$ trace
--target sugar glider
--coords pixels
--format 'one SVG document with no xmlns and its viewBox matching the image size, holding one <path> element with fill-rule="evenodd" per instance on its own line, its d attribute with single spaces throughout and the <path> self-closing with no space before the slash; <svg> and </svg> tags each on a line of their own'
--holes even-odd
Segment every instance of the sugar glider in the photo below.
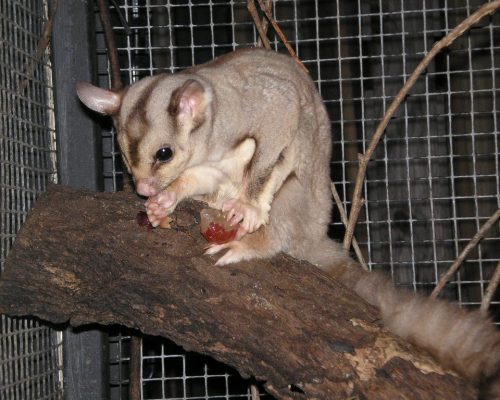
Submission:
<svg viewBox="0 0 500 400">
<path fill-rule="evenodd" d="M 442 301 L 434 301 L 395 289 L 387 279 L 361 270 L 338 243 L 328 238 L 327 233 L 332 205 L 330 187 L 331 130 L 327 112 L 311 78 L 288 56 L 261 49 L 246 49 L 229 53 L 205 64 L 193 67 L 176 74 L 163 74 L 143 79 L 119 92 L 114 92 L 83 83 L 77 85 L 78 96 L 85 105 L 94 111 L 113 117 L 124 162 L 133 176 L 137 192 L 149 198 L 146 207 L 151 223 L 155 226 L 185 198 L 196 198 L 204 201 L 212 207 L 226 211 L 233 223 L 241 222 L 237 240 L 209 247 L 206 253 L 213 254 L 227 250 L 216 264 L 222 265 L 255 258 L 269 257 L 281 251 L 308 261 L 327 271 L 355 290 L 361 297 L 380 308 L 386 325 L 395 333 L 430 351 L 442 362 L 476 383 L 496 377 L 500 358 L 500 333 L 477 312 L 466 312 Z"/>
</svg>

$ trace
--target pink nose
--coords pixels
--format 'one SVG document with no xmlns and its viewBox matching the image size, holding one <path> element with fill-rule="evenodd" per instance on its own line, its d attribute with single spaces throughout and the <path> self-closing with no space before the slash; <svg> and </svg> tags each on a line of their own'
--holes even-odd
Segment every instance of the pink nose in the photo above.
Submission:
<svg viewBox="0 0 500 400">
<path fill-rule="evenodd" d="M 156 189 L 153 185 L 153 179 L 151 178 L 147 178 L 145 179 L 141 179 L 136 182 L 136 191 L 141 195 L 146 197 L 150 197 L 155 195 L 157 194 L 157 190 Z"/>
</svg>

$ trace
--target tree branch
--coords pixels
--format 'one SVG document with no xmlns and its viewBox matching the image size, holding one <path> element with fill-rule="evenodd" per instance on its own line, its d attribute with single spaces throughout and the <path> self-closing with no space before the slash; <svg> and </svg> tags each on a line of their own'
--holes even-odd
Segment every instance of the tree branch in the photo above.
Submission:
<svg viewBox="0 0 500 400">
<path fill-rule="evenodd" d="M 456 272 L 459 268 L 470 252 L 484 237 L 488 231 L 496 222 L 500 217 L 500 209 L 498 209 L 481 227 L 479 230 L 465 247 L 455 261 L 450 267 L 446 273 L 442 275 L 438 283 L 431 294 L 430 298 L 436 298 L 442 290 L 446 284 Z"/>
<path fill-rule="evenodd" d="M 69 322 L 75 326 L 91 323 L 124 325 L 147 334 L 166 337 L 188 350 L 208 355 L 235 368 L 244 376 L 253 376 L 264 384 L 267 391 L 280 399 L 300 399 L 313 398 L 326 400 L 354 397 L 368 399 L 420 398 L 431 399 L 474 399 L 476 391 L 460 378 L 444 371 L 432 359 L 380 327 L 377 310 L 317 268 L 286 256 L 278 256 L 270 260 L 254 260 L 220 268 L 214 266 L 215 258 L 202 255 L 205 242 L 199 232 L 198 219 L 199 203 L 183 202 L 175 213 L 171 229 L 146 229 L 138 226 L 134 217 L 143 204 L 135 195 L 127 193 L 95 193 L 54 186 L 39 199 L 16 239 L 0 281 L 0 312 L 12 315 L 32 315 L 57 323 Z"/>
<path fill-rule="evenodd" d="M 493 275 L 488 286 L 485 294 L 484 295 L 480 309 L 483 314 L 487 316 L 488 309 L 490 305 L 491 301 L 500 281 L 500 261 L 497 265 Z"/>
<path fill-rule="evenodd" d="M 107 0 L 97 0 L 100 18 L 104 32 L 110 64 L 111 72 L 111 89 L 117 91 L 123 88 L 123 83 L 121 79 L 119 61 L 118 53 L 115 41 L 112 24 L 111 23 L 109 11 L 109 5 Z"/>
<path fill-rule="evenodd" d="M 348 224 L 348 220 L 347 215 L 339 195 L 334 183 L 332 181 L 331 186 L 331 191 L 340 214 L 341 220 L 346 228 Z M 365 271 L 369 270 L 364 258 L 363 254 L 361 250 L 355 237 L 353 236 L 352 242 L 355 253 L 357 257 L 358 261 Z"/>
<path fill-rule="evenodd" d="M 255 6 L 254 0 L 247 0 L 247 8 L 253 20 L 261 41 L 261 43 L 265 48 L 270 50 L 271 46 L 268 38 L 267 37 L 267 29 L 264 28 L 263 24 L 260 19 L 258 12 Z"/>
</svg>

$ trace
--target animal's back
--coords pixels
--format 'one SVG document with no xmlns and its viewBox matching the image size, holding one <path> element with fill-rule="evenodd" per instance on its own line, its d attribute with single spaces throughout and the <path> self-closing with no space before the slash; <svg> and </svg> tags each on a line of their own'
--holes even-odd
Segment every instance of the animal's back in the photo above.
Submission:
<svg viewBox="0 0 500 400">
<path fill-rule="evenodd" d="M 292 241 L 298 227 L 304 231 L 309 241 L 325 236 L 330 217 L 331 205 L 329 166 L 331 150 L 331 135 L 329 119 L 321 98 L 309 74 L 289 56 L 262 49 L 243 49 L 222 56 L 205 64 L 188 69 L 185 73 L 197 75 L 211 82 L 218 102 L 232 102 L 236 112 L 243 112 L 251 122 L 243 128 L 257 138 L 258 146 L 255 161 L 263 167 L 256 166 L 257 174 L 265 175 L 270 165 L 275 164 L 286 148 L 293 153 L 294 162 L 293 173 L 276 194 L 272 210 L 276 204 L 282 210 L 293 206 L 294 226 L 290 232 L 282 227 L 281 234 L 287 241 Z M 227 126 L 230 122 L 226 119 L 213 123 L 216 131 L 219 124 Z M 279 216 L 280 224 L 287 225 L 284 217 Z M 225 109 L 230 108 L 232 104 L 224 104 Z M 293 189 L 287 189 L 287 185 L 292 185 Z M 235 126 L 234 130 L 243 129 Z M 257 176 L 257 181 L 263 176 Z M 294 203 L 286 205 L 279 203 Z"/>
</svg>

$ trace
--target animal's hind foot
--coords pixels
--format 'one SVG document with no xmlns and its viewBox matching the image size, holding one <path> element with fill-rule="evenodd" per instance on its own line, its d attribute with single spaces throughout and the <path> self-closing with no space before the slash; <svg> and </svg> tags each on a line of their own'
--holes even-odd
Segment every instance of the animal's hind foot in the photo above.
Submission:
<svg viewBox="0 0 500 400">
<path fill-rule="evenodd" d="M 227 252 L 220 258 L 218 260 L 214 265 L 221 266 L 236 263 L 240 261 L 251 259 L 257 257 L 254 251 L 250 249 L 248 245 L 241 241 L 236 240 L 227 243 L 221 244 L 212 244 L 208 246 L 205 252 L 206 255 L 213 255 L 218 253 L 223 250 L 227 249 Z"/>
</svg>

